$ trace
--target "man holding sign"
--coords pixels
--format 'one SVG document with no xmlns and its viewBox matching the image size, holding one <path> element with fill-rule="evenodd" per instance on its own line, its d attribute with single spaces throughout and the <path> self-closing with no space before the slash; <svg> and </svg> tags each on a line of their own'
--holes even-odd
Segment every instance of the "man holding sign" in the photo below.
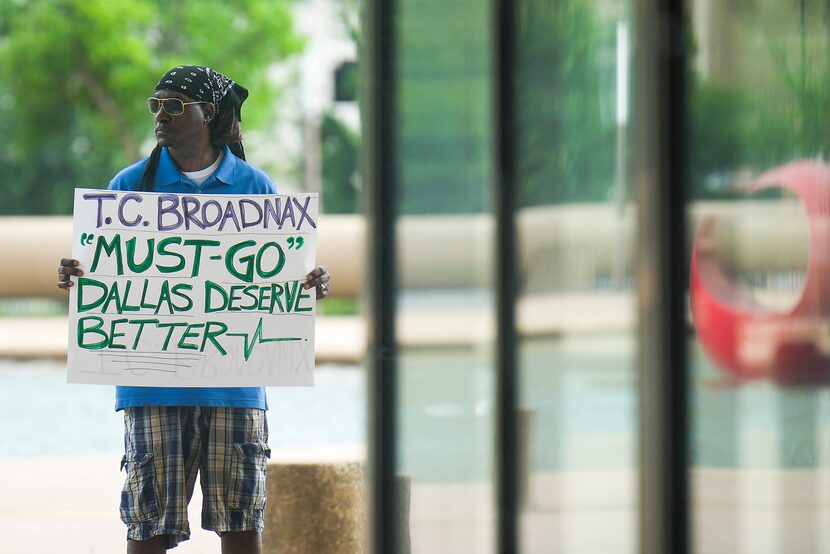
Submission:
<svg viewBox="0 0 830 554">
<path fill-rule="evenodd" d="M 60 260 L 58 287 L 68 290 L 76 285 L 71 317 L 79 338 L 76 351 L 85 356 L 126 355 L 149 357 L 141 346 L 154 331 L 167 339 L 152 351 L 156 356 L 173 355 L 156 374 L 181 379 L 181 368 L 188 356 L 212 356 L 226 364 L 229 336 L 238 342 L 246 363 L 256 344 L 297 338 L 266 337 L 262 318 L 302 310 L 302 290 L 315 289 L 317 300 L 328 295 L 329 274 L 324 266 L 316 267 L 298 282 L 267 282 L 285 266 L 285 248 L 300 249 L 304 239 L 299 233 L 285 239 L 285 247 L 271 237 L 263 244 L 240 234 L 228 239 L 224 235 L 254 231 L 260 224 L 268 232 L 289 220 L 299 230 L 304 218 L 313 225 L 309 203 L 277 196 L 270 204 L 250 195 L 276 195 L 276 187 L 264 172 L 246 163 L 239 126 L 241 106 L 249 91 L 208 67 L 180 66 L 169 70 L 158 83 L 147 107 L 154 117 L 157 145 L 149 157 L 119 172 L 109 184 L 110 193 L 88 191 L 77 198 L 94 206 L 94 233 L 83 233 L 77 242 L 95 252 L 86 275 L 76 257 Z M 116 409 L 125 411 L 125 454 L 121 463 L 128 473 L 121 497 L 121 516 L 128 528 L 128 553 L 160 553 L 189 538 L 187 507 L 199 472 L 203 495 L 202 527 L 220 534 L 223 554 L 260 553 L 265 501 L 265 463 L 269 455 L 265 388 L 249 386 L 175 386 L 117 386 Z M 182 313 L 200 301 L 202 311 L 229 313 L 249 309 L 261 314 L 256 329 L 234 330 L 222 321 L 202 323 L 169 321 L 164 317 L 192 317 Z M 204 281 L 198 295 L 193 292 L 200 265 L 222 267 L 232 275 L 227 282 Z M 125 283 L 125 272 L 146 273 L 139 301 L 130 301 L 130 284 L 137 295 L 137 281 Z M 155 219 L 139 216 L 136 207 L 150 205 L 149 196 L 156 200 Z M 156 233 L 180 228 L 188 230 L 185 238 L 177 236 L 156 241 Z M 178 258 L 181 263 L 171 268 L 152 255 Z M 152 374 L 144 368 L 117 382 L 135 383 L 136 375 Z M 113 372 L 92 372 L 94 382 L 105 382 Z M 136 250 L 143 239 L 147 254 L 136 262 Z M 178 248 L 190 247 L 190 270 Z M 244 209 L 260 214 L 255 223 L 245 219 Z M 172 273 L 178 281 L 171 286 L 159 276 Z M 224 204 L 201 195 L 228 195 Z M 178 346 L 186 355 L 165 352 Z M 117 206 L 118 218 L 106 215 Z M 122 215 L 130 205 L 131 217 Z M 126 328 L 134 330 L 128 340 Z M 171 342 L 174 330 L 180 335 Z"/>
</svg>

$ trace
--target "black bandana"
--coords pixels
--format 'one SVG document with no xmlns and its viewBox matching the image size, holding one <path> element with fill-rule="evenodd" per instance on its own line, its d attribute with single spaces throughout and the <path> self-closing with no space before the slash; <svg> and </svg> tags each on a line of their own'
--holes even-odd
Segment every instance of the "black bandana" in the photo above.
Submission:
<svg viewBox="0 0 830 554">
<path fill-rule="evenodd" d="M 178 66 L 167 72 L 158 83 L 155 90 L 168 89 L 180 92 L 198 101 L 212 102 L 219 109 L 225 109 L 229 104 L 239 110 L 242 104 L 248 95 L 248 90 L 221 74 L 207 67 L 197 66 Z"/>
<path fill-rule="evenodd" d="M 168 71 L 160 80 L 154 91 L 165 89 L 179 92 L 195 100 L 213 103 L 217 110 L 217 117 L 212 129 L 212 142 L 216 144 L 227 144 L 241 142 L 242 138 L 239 126 L 241 119 L 241 105 L 248 96 L 248 90 L 225 76 L 207 67 L 199 66 L 177 66 Z"/>
</svg>

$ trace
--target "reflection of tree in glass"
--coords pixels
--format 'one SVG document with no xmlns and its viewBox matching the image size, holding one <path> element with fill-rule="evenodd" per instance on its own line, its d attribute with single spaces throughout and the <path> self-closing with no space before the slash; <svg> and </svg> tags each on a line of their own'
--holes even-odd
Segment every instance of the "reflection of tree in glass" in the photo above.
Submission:
<svg viewBox="0 0 830 554">
<path fill-rule="evenodd" d="M 418 0 L 400 3 L 400 41 L 396 69 L 399 75 L 398 123 L 400 155 L 400 209 L 402 214 L 469 213 L 489 210 L 489 197 L 490 67 L 490 12 L 488 3 L 477 0 Z"/>
<path fill-rule="evenodd" d="M 323 185 L 322 208 L 326 213 L 355 213 L 360 210 L 358 204 L 359 192 L 359 135 L 350 129 L 329 112 L 323 115 L 321 126 L 321 148 Z"/>
<path fill-rule="evenodd" d="M 531 1 L 522 3 L 518 15 L 517 76 L 517 102 L 519 130 L 517 150 L 521 204 L 528 205 L 543 203 L 608 200 L 614 185 L 615 129 L 614 108 L 615 73 L 615 20 L 593 13 L 593 3 L 582 0 L 564 0 L 555 2 Z"/>
<path fill-rule="evenodd" d="M 730 38 L 715 51 L 703 41 L 696 45 L 694 70 L 690 74 L 691 130 L 691 183 L 694 198 L 732 197 L 737 193 L 732 187 L 742 176 L 759 173 L 779 164 L 799 158 L 827 158 L 830 153 L 830 56 L 830 4 L 813 0 L 801 0 L 795 10 L 793 5 L 766 0 L 739 3 L 729 18 L 730 24 L 709 31 L 726 34 Z M 716 71 L 708 70 L 704 60 L 711 64 L 724 59 L 730 60 L 730 66 Z M 695 28 L 695 35 L 701 36 L 704 30 Z"/>
</svg>

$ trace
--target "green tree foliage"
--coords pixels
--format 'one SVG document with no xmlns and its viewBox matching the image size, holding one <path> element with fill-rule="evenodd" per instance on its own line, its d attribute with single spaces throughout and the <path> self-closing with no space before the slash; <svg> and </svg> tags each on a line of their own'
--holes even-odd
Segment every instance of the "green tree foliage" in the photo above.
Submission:
<svg viewBox="0 0 830 554">
<path fill-rule="evenodd" d="M 615 87 L 615 21 L 610 18 L 603 20 L 595 13 L 594 3 L 583 0 L 562 0 L 555 2 L 520 2 L 517 15 L 518 35 L 516 74 L 516 106 L 519 129 L 517 150 L 518 164 L 519 200 L 522 205 L 583 201 L 608 200 L 614 181 L 615 141 L 614 95 Z"/>
<path fill-rule="evenodd" d="M 243 113 L 245 129 L 268 123 L 277 92 L 269 83 L 266 70 L 269 65 L 299 51 L 303 44 L 293 32 L 289 0 L 51 0 L 0 0 L 0 116 L 6 125 L 6 139 L 0 146 L 0 192 L 4 199 L 0 213 L 48 214 L 70 212 L 73 187 L 105 186 L 118 169 L 141 158 L 152 143 L 152 125 L 144 101 L 163 72 L 177 64 L 208 65 L 235 79 L 252 91 Z"/>
<path fill-rule="evenodd" d="M 694 69 L 690 73 L 690 168 L 693 198 L 731 198 L 743 195 L 733 186 L 746 177 L 799 158 L 829 159 L 830 150 L 830 59 L 827 55 L 830 44 L 830 4 L 813 0 L 786 5 L 769 0 L 741 4 L 729 32 L 733 41 L 731 53 L 740 61 L 726 75 L 708 76 Z M 799 6 L 804 10 L 802 19 Z"/>
<path fill-rule="evenodd" d="M 813 149 L 793 134 L 789 116 L 781 106 L 767 103 L 761 94 L 754 90 L 733 85 L 714 82 L 694 82 L 691 88 L 690 101 L 690 179 L 692 197 L 696 199 L 725 199 L 743 196 L 742 192 L 733 187 L 749 174 L 758 172 L 799 157 L 808 157 L 801 151 Z M 810 155 L 814 155 L 818 151 L 813 150 Z"/>
<path fill-rule="evenodd" d="M 400 194 L 400 210 L 404 213 L 454 213 L 479 212 L 489 207 L 489 78 L 489 63 L 488 4 L 475 0 L 408 0 L 400 3 L 400 45 L 398 49 L 399 104 Z"/>
<path fill-rule="evenodd" d="M 520 201 L 522 205 L 607 200 L 613 191 L 616 129 L 614 114 L 615 64 L 615 17 L 590 0 L 528 1 L 515 2 L 517 25 L 515 106 L 517 111 L 517 129 L 511 135 L 516 142 Z M 401 210 L 405 213 L 477 212 L 490 209 L 491 70 L 491 28 L 487 4 L 475 1 L 410 0 L 401 3 L 399 61 L 400 97 Z"/>
<path fill-rule="evenodd" d="M 324 113 L 321 124 L 321 142 L 323 201 L 323 210 L 327 213 L 357 213 L 359 209 L 359 200 L 360 192 L 358 188 L 359 176 L 359 154 L 360 142 L 359 135 L 350 129 L 331 113 Z"/>
</svg>

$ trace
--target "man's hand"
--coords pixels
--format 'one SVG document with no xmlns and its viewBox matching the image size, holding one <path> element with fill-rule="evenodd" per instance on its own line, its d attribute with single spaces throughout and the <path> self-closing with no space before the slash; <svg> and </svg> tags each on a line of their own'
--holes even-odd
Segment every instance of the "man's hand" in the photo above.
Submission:
<svg viewBox="0 0 830 554">
<path fill-rule="evenodd" d="M 316 298 L 320 300 L 326 297 L 329 292 L 329 285 L 330 277 L 326 266 L 320 265 L 309 273 L 304 288 L 308 289 L 312 287 L 316 287 Z"/>
<path fill-rule="evenodd" d="M 77 260 L 69 258 L 62 258 L 58 270 L 58 281 L 57 286 L 63 289 L 67 289 L 73 286 L 73 282 L 70 280 L 70 276 L 75 276 L 79 277 L 83 275 L 83 271 L 77 268 L 79 262 Z"/>
</svg>

